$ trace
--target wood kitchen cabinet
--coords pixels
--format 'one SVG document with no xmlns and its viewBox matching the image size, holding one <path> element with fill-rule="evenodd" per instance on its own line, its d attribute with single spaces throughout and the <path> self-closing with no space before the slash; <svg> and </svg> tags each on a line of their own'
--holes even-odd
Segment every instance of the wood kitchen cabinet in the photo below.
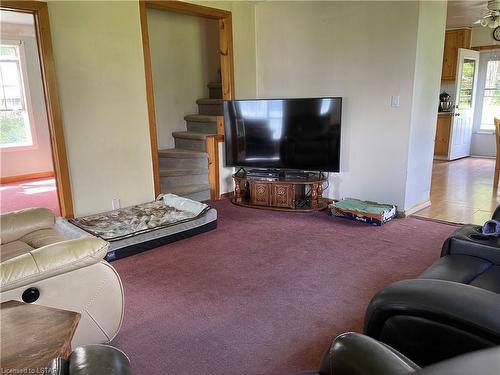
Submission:
<svg viewBox="0 0 500 375">
<path fill-rule="evenodd" d="M 448 158 L 449 145 L 450 141 L 452 120 L 452 113 L 438 113 L 437 124 L 435 140 L 435 144 L 434 155 L 436 159 L 443 159 L 447 160 Z"/>
<path fill-rule="evenodd" d="M 463 48 L 470 49 L 471 43 L 471 29 L 456 29 L 446 31 L 445 37 L 445 41 L 443 58 L 442 75 L 441 79 L 451 81 L 455 80 L 457 63 L 458 53 L 458 48 Z"/>
</svg>

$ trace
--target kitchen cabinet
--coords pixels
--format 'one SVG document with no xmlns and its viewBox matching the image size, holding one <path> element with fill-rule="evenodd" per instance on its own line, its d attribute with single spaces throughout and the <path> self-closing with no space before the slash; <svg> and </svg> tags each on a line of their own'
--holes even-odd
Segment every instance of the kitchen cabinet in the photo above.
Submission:
<svg viewBox="0 0 500 375">
<path fill-rule="evenodd" d="M 442 159 L 447 160 L 449 151 L 449 144 L 451 135 L 452 117 L 452 113 L 447 112 L 438 114 L 435 140 L 435 144 L 434 155 L 435 159 Z"/>
<path fill-rule="evenodd" d="M 456 29 L 446 31 L 445 38 L 444 52 L 443 56 L 442 75 L 441 79 L 445 81 L 455 81 L 458 53 L 458 48 L 463 48 L 470 49 L 471 43 L 471 29 Z"/>
</svg>

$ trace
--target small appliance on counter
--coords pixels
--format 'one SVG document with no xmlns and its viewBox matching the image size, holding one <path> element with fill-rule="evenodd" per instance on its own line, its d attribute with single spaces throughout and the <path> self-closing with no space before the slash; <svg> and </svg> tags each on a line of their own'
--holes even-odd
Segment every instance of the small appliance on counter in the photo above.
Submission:
<svg viewBox="0 0 500 375">
<path fill-rule="evenodd" d="M 452 110 L 453 106 L 453 101 L 451 100 L 451 96 L 447 93 L 446 92 L 442 92 L 439 97 L 440 98 L 439 107 L 439 111 L 442 112 L 449 112 Z"/>
</svg>

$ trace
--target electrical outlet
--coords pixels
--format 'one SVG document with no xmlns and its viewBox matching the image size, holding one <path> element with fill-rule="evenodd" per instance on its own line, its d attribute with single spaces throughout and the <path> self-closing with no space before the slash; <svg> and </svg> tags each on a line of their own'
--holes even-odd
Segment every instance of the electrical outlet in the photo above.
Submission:
<svg viewBox="0 0 500 375">
<path fill-rule="evenodd" d="M 121 208 L 120 199 L 116 198 L 113 198 L 112 201 L 112 209 L 115 210 L 119 209 Z"/>
</svg>

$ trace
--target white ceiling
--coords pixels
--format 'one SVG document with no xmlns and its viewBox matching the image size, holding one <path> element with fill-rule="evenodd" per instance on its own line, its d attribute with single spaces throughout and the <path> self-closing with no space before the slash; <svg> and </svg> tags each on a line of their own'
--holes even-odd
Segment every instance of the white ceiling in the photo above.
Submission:
<svg viewBox="0 0 500 375">
<path fill-rule="evenodd" d="M 473 25 L 476 21 L 484 16 L 487 12 L 487 0 L 449 0 L 447 7 L 447 28 L 455 28 L 468 26 L 469 27 Z"/>
<path fill-rule="evenodd" d="M 15 24 L 30 25 L 34 25 L 34 18 L 32 14 L 25 13 L 19 12 L 8 11 L 0 10 L 0 22 L 5 23 Z"/>
</svg>

